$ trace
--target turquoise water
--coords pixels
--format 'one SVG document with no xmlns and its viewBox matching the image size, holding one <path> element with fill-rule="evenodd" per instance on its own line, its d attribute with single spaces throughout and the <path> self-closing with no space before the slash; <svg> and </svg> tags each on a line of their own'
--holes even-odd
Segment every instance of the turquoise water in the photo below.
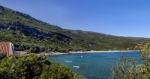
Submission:
<svg viewBox="0 0 150 79">
<path fill-rule="evenodd" d="M 140 56 L 138 52 L 123 52 L 125 53 L 117 52 L 112 52 L 110 53 L 93 53 L 75 54 L 63 55 L 53 56 L 49 56 L 49 60 L 54 62 L 63 64 L 71 69 L 75 72 L 80 74 L 84 76 L 88 79 L 110 79 L 110 77 L 111 71 L 113 66 L 118 62 L 119 58 L 123 56 L 129 58 L 134 58 L 137 62 L 138 64 L 140 61 Z"/>
</svg>

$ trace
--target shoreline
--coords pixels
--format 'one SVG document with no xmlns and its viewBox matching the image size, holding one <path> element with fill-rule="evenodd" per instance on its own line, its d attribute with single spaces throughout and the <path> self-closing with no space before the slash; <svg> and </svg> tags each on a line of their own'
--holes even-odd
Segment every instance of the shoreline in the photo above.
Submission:
<svg viewBox="0 0 150 79">
<path fill-rule="evenodd" d="M 109 53 L 113 52 L 111 53 L 116 52 L 139 52 L 139 50 L 114 50 L 110 51 L 71 51 L 67 53 L 57 52 L 44 53 L 40 53 L 45 55 L 48 56 L 59 55 L 72 54 L 82 54 L 86 53 L 84 54 L 89 53 Z"/>
</svg>

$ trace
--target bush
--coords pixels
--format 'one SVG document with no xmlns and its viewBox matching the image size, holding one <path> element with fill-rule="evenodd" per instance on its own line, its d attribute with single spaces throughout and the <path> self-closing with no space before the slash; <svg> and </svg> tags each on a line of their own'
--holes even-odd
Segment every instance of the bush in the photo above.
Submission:
<svg viewBox="0 0 150 79">
<path fill-rule="evenodd" d="M 136 76 L 136 75 L 134 71 L 136 66 L 134 60 L 132 59 L 121 58 L 119 63 L 113 68 L 112 75 L 112 79 L 137 79 L 135 78 Z"/>
<path fill-rule="evenodd" d="M 141 51 L 141 55 L 143 63 L 141 64 L 136 65 L 134 62 L 135 61 L 129 61 L 129 59 L 120 59 L 123 60 L 119 62 L 121 63 L 117 63 L 119 64 L 115 66 L 112 71 L 112 79 L 150 79 L 150 43 L 149 43 L 145 45 Z"/>
<path fill-rule="evenodd" d="M 78 76 L 73 72 L 67 68 L 61 65 L 52 63 L 48 61 L 48 60 L 46 56 L 37 56 L 33 54 L 27 54 L 23 56 L 16 56 L 6 57 L 2 59 L 1 58 L 0 69 L 0 78 L 3 79 L 77 79 L 80 77 Z"/>
</svg>

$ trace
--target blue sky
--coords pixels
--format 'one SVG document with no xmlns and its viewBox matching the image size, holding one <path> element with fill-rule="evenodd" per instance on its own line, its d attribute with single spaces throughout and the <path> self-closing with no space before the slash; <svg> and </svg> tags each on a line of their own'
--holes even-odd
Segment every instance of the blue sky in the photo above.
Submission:
<svg viewBox="0 0 150 79">
<path fill-rule="evenodd" d="M 52 24 L 57 25 L 64 28 L 71 29 L 90 31 L 92 31 L 109 34 L 123 36 L 127 36 L 146 37 L 150 37 L 150 0 L 0 0 L 0 5 L 2 5 L 28 14 L 36 18 L 49 23 Z"/>
</svg>

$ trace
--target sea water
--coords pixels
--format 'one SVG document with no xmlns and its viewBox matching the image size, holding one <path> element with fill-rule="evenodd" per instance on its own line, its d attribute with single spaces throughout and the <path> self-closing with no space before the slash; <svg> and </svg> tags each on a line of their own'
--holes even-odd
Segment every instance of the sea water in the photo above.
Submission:
<svg viewBox="0 0 150 79">
<path fill-rule="evenodd" d="M 57 55 L 55 56 L 49 56 L 49 60 L 53 62 L 63 64 L 75 72 L 82 75 L 88 79 L 110 79 L 112 67 L 116 65 L 119 60 L 122 56 L 127 58 L 131 58 L 135 59 L 137 63 L 140 63 L 140 54 L 137 52 L 133 52 L 133 51 L 131 52 L 108 52 L 108 53 L 106 52 L 102 53 L 104 52 L 96 53 L 90 53 L 74 54 Z"/>
</svg>

